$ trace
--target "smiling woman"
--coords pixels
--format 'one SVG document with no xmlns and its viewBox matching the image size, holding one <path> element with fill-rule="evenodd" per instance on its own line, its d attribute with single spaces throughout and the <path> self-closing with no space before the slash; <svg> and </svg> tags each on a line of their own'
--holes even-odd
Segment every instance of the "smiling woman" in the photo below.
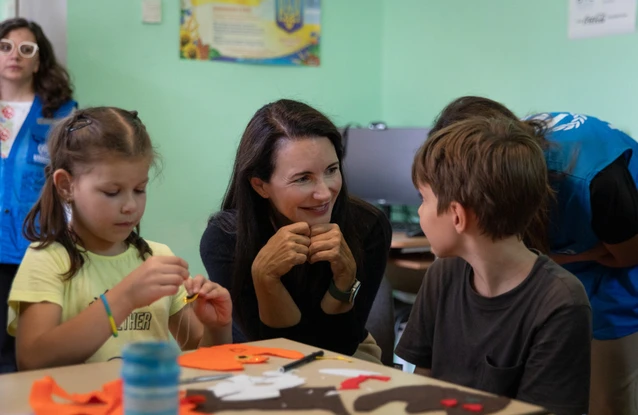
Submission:
<svg viewBox="0 0 638 415">
<path fill-rule="evenodd" d="M 262 197 L 270 200 L 279 220 L 283 223 L 305 222 L 311 225 L 330 222 L 330 217 L 333 207 L 342 187 L 342 181 L 338 158 L 335 149 L 330 140 L 324 137 L 314 137 L 302 140 L 282 140 L 278 146 L 277 155 L 278 162 L 268 182 L 256 177 L 251 178 L 250 182 L 255 191 Z"/>
<path fill-rule="evenodd" d="M 238 342 L 284 337 L 351 356 L 368 336 L 364 326 L 384 272 L 391 240 L 390 224 L 383 213 L 369 204 L 349 196 L 341 172 L 343 153 L 340 133 L 332 122 L 317 110 L 305 104 L 290 100 L 281 100 L 262 107 L 249 122 L 238 148 L 232 177 L 220 211 L 212 216 L 201 241 L 200 252 L 210 278 L 231 291 L 235 311 L 233 341 Z"/>
</svg>

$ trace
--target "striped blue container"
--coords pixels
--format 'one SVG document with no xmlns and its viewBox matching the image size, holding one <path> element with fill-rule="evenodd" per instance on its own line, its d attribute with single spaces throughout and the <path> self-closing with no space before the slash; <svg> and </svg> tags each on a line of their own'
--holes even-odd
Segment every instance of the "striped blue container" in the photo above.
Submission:
<svg viewBox="0 0 638 415">
<path fill-rule="evenodd" d="M 124 348 L 122 356 L 123 360 L 122 369 L 124 415 L 177 415 L 179 407 L 179 386 L 180 368 L 177 362 L 178 351 L 169 342 L 140 342 L 129 344 Z"/>
</svg>

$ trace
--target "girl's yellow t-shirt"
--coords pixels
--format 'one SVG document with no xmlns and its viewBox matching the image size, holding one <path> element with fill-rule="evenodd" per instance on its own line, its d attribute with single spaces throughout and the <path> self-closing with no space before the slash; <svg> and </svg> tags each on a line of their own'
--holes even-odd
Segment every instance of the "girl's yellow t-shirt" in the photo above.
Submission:
<svg viewBox="0 0 638 415">
<path fill-rule="evenodd" d="M 19 303 L 24 302 L 29 303 L 50 302 L 62 307 L 62 323 L 76 316 L 93 302 L 100 301 L 100 295 L 111 289 L 130 273 L 143 263 L 135 247 L 131 246 L 124 253 L 114 256 L 103 256 L 86 252 L 84 265 L 77 274 L 70 279 L 65 279 L 62 275 L 69 269 L 70 259 L 64 247 L 58 243 L 54 243 L 44 249 L 37 250 L 30 247 L 27 251 L 14 280 L 9 297 L 8 333 L 14 336 L 19 322 Z M 123 346 L 131 342 L 157 340 L 174 341 L 168 327 L 169 317 L 180 311 L 185 304 L 183 299 L 187 294 L 182 284 L 176 295 L 162 298 L 150 305 L 136 310 L 118 327 L 119 337 L 110 337 L 106 342 L 87 362 L 101 362 L 120 357 Z M 155 256 L 173 256 L 172 251 L 165 245 L 147 241 Z M 108 325 L 108 318 L 105 310 L 104 319 Z"/>
</svg>

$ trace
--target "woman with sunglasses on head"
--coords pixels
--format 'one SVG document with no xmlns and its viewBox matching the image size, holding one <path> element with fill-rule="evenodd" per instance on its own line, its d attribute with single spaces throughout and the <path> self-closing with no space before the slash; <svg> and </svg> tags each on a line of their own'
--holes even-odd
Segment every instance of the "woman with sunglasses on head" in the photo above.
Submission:
<svg viewBox="0 0 638 415">
<path fill-rule="evenodd" d="M 0 373 L 15 371 L 15 354 L 14 339 L 6 333 L 7 317 L 7 298 L 15 275 L 29 242 L 22 236 L 22 228 L 25 217 L 38 198 L 45 180 L 44 167 L 50 162 L 46 142 L 50 126 L 54 121 L 71 113 L 77 105 L 72 98 L 72 89 L 67 71 L 57 63 L 51 44 L 38 24 L 21 18 L 14 18 L 0 22 L 0 325 Z"/>
</svg>

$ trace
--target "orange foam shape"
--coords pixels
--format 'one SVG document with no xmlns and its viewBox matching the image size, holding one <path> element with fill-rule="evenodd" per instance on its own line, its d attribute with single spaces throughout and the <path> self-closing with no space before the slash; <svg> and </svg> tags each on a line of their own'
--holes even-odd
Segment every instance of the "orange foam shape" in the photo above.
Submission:
<svg viewBox="0 0 638 415">
<path fill-rule="evenodd" d="M 49 375 L 33 383 L 29 399 L 30 405 L 35 415 L 123 415 L 122 396 L 122 383 L 120 379 L 104 384 L 102 390 L 83 394 L 74 393 L 70 394 L 60 387 Z M 194 410 L 197 404 L 203 401 L 203 397 L 197 396 L 185 397 L 185 392 L 180 392 L 179 415 L 202 415 Z M 57 402 L 53 399 L 54 395 L 67 401 L 63 403 Z"/>
<path fill-rule="evenodd" d="M 181 366 L 199 369 L 221 371 L 236 371 L 243 370 L 243 364 L 251 364 L 262 363 L 267 359 L 237 359 L 238 356 L 272 356 L 293 359 L 299 359 L 305 356 L 301 352 L 283 349 L 251 346 L 240 344 L 228 344 L 204 348 L 200 348 L 192 352 L 183 354 L 178 357 L 178 362 Z"/>
</svg>

